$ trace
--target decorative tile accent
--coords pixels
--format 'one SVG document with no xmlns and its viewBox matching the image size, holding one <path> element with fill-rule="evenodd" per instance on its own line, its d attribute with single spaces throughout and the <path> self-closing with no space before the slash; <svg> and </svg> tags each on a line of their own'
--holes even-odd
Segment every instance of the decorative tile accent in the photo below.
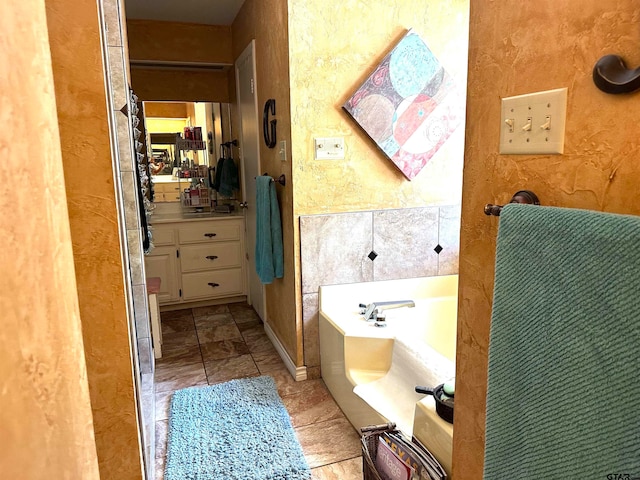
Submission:
<svg viewBox="0 0 640 480">
<path fill-rule="evenodd" d="M 123 197 L 125 220 L 127 230 L 134 230 L 139 229 L 140 221 L 136 193 L 137 189 L 135 176 L 135 172 L 120 172 L 123 192 Z"/>
<path fill-rule="evenodd" d="M 442 246 L 438 244 L 434 249 L 434 251 L 437 253 L 435 254 L 440 254 L 442 252 L 443 248 Z"/>
<path fill-rule="evenodd" d="M 439 244 L 443 246 L 444 250 L 440 254 L 438 260 L 438 275 L 458 274 L 459 270 L 460 230 L 461 226 L 461 205 L 454 205 L 452 206 L 445 206 L 440 208 Z"/>
<path fill-rule="evenodd" d="M 105 28 L 107 35 L 107 46 L 122 46 L 122 37 L 120 29 L 120 25 L 119 4 L 118 0 L 102 0 L 102 8 Z"/>
<path fill-rule="evenodd" d="M 373 264 L 375 281 L 408 278 L 437 275 L 438 257 L 432 246 L 438 243 L 438 207 L 417 208 L 377 211 L 373 213 L 373 227 L 374 247 L 379 256 Z"/>
<path fill-rule="evenodd" d="M 134 313 L 136 329 L 136 338 L 146 338 L 150 337 L 148 299 L 145 285 L 133 285 L 132 289 L 133 291 Z"/>
<path fill-rule="evenodd" d="M 112 91 L 112 110 L 120 110 L 123 106 L 128 104 L 128 94 L 129 90 L 125 79 L 124 60 L 123 47 L 117 46 L 109 46 L 108 50 L 109 78 Z"/>
<path fill-rule="evenodd" d="M 319 285 L 359 282 L 365 282 L 373 280 L 373 265 L 367 258 L 368 253 L 372 250 L 372 212 L 357 212 L 342 214 L 302 216 L 300 221 L 302 275 L 302 293 L 317 293 Z"/>
<path fill-rule="evenodd" d="M 312 293 L 310 294 L 303 294 L 302 298 L 303 304 L 302 308 L 303 316 L 304 361 L 305 367 L 320 366 L 319 328 L 318 305 L 318 293 Z"/>
<path fill-rule="evenodd" d="M 378 254 L 374 251 L 371 251 L 368 256 L 368 258 L 372 261 L 373 261 L 377 258 Z"/>
<path fill-rule="evenodd" d="M 121 172 L 131 172 L 135 171 L 135 165 L 133 152 L 131 142 L 131 135 L 128 117 L 120 114 L 115 115 L 116 123 L 116 132 L 118 151 L 118 157 Z"/>
<path fill-rule="evenodd" d="M 144 338 L 137 338 L 138 354 L 140 370 L 141 374 L 152 374 L 154 370 L 153 356 L 152 352 L 151 341 L 149 337 Z"/>
<path fill-rule="evenodd" d="M 145 286 L 145 297 L 146 295 L 146 285 L 145 273 L 143 263 L 143 252 L 141 234 L 141 229 L 126 230 L 129 255 L 129 268 L 131 276 L 131 281 L 133 286 L 140 285 Z"/>
</svg>

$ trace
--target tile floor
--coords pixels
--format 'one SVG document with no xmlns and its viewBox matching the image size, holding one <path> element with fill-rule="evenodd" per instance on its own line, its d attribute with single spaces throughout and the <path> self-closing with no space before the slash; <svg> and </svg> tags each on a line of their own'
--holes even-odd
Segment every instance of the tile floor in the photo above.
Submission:
<svg viewBox="0 0 640 480">
<path fill-rule="evenodd" d="M 156 362 L 156 479 L 163 480 L 170 398 L 173 391 L 186 387 L 219 383 L 238 378 L 266 375 L 273 377 L 286 407 L 312 473 L 312 480 L 359 480 L 363 479 L 360 438 L 332 398 L 322 380 L 294 381 L 264 331 L 262 323 L 252 307 L 244 303 L 197 308 L 161 313 L 163 336 L 163 357 Z"/>
</svg>

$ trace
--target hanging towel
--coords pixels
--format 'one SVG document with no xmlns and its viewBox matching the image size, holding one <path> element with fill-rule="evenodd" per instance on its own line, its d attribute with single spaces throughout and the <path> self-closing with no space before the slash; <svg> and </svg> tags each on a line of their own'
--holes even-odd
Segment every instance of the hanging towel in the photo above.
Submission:
<svg viewBox="0 0 640 480">
<path fill-rule="evenodd" d="M 572 479 L 606 479 L 611 474 L 629 474 L 628 478 L 640 478 L 640 217 L 562 208 L 509 204 L 501 212 L 497 245 L 494 295 L 489 350 L 484 480 L 561 478 Z"/>
<path fill-rule="evenodd" d="M 282 230 L 280 212 L 273 178 L 269 176 L 257 176 L 256 181 L 256 243 L 255 252 L 256 270 L 260 279 L 263 284 L 271 284 L 274 278 L 282 278 L 284 271 L 283 253 Z"/>
<path fill-rule="evenodd" d="M 230 197 L 233 195 L 234 190 L 239 189 L 239 183 L 238 170 L 235 162 L 233 158 L 230 157 L 225 159 L 221 167 L 220 183 L 218 192 L 223 196 Z"/>
<path fill-rule="evenodd" d="M 224 157 L 220 157 L 218 161 L 215 170 L 215 175 L 212 187 L 215 191 L 219 191 L 220 188 L 222 172 L 225 159 Z"/>
</svg>

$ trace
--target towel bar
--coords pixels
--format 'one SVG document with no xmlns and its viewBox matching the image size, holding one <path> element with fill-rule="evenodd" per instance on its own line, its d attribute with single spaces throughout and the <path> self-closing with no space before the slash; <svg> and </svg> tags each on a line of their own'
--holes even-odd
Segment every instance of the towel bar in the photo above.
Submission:
<svg viewBox="0 0 640 480">
<path fill-rule="evenodd" d="M 516 203 L 525 204 L 540 205 L 539 199 L 536 194 L 531 191 L 527 190 L 520 190 L 514 194 L 512 198 L 509 203 Z M 501 211 L 503 207 L 502 205 L 486 204 L 484 207 L 484 213 L 488 216 L 500 216 Z"/>
<path fill-rule="evenodd" d="M 278 183 L 283 186 L 287 185 L 286 184 L 286 178 L 284 174 L 282 174 L 276 179 L 272 179 L 272 181 L 274 181 Z M 263 176 L 269 176 L 268 173 L 264 173 Z M 255 176 L 254 179 L 256 178 Z"/>
</svg>

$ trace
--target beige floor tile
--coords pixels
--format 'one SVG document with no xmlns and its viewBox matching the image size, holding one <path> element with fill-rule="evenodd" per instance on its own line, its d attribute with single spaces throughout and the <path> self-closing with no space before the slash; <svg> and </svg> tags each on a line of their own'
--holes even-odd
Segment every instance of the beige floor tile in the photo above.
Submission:
<svg viewBox="0 0 640 480">
<path fill-rule="evenodd" d="M 357 457 L 352 459 L 347 460 L 312 469 L 312 480 L 362 480 L 363 476 L 363 472 L 362 457 Z"/>
<path fill-rule="evenodd" d="M 207 378 L 210 385 L 227 381 L 238 378 L 244 378 L 257 376 L 261 375 L 250 354 L 236 357 L 205 362 L 205 367 L 207 374 Z"/>
<path fill-rule="evenodd" d="M 250 354 L 249 349 L 242 339 L 236 339 L 234 340 L 225 340 L 214 342 L 202 343 L 200 347 L 202 354 L 202 358 L 205 363 L 210 361 Z"/>
<path fill-rule="evenodd" d="M 202 307 L 197 307 L 192 309 L 193 317 L 201 317 L 216 314 L 229 313 L 229 309 L 228 305 L 224 304 L 225 305 L 217 305 Z"/>
<path fill-rule="evenodd" d="M 219 326 L 220 325 L 234 324 L 235 323 L 231 314 L 229 313 L 220 313 L 216 314 L 210 314 L 208 315 L 195 317 L 194 322 L 197 329 Z"/>
<path fill-rule="evenodd" d="M 259 320 L 259 317 L 253 308 L 249 306 L 248 308 L 232 307 L 230 304 L 229 308 L 232 315 L 236 323 L 243 323 L 252 321 Z"/>
<path fill-rule="evenodd" d="M 209 327 L 203 327 L 198 329 L 197 332 L 198 339 L 200 344 L 211 342 L 234 339 L 238 340 L 242 340 L 243 338 L 238 328 L 235 323 L 227 324 Z"/>
<path fill-rule="evenodd" d="M 175 366 L 169 365 L 158 365 L 155 372 L 156 393 L 160 393 L 173 391 L 194 386 L 198 386 L 207 385 L 207 379 L 203 363 L 195 364 Z"/>
<path fill-rule="evenodd" d="M 198 345 L 198 339 L 195 328 L 191 330 L 185 331 L 180 331 L 169 333 L 163 332 L 163 342 L 162 344 L 163 348 L 182 347 L 188 345 Z"/>
<path fill-rule="evenodd" d="M 180 317 L 173 319 L 165 319 L 161 314 L 161 322 L 163 337 L 166 335 L 178 332 L 191 331 L 195 329 L 195 325 L 193 317 L 189 315 L 188 317 Z"/>
<path fill-rule="evenodd" d="M 283 361 L 277 351 L 272 346 L 272 349 L 264 352 L 250 353 L 261 374 L 265 374 L 271 371 L 275 370 L 284 365 Z"/>
<path fill-rule="evenodd" d="M 315 387 L 314 383 L 307 380 L 303 381 L 296 381 L 283 363 L 279 366 L 269 371 L 267 375 L 271 376 L 274 380 L 277 386 L 278 392 L 281 397 L 298 393 L 302 393 L 308 390 L 313 390 Z"/>
<path fill-rule="evenodd" d="M 291 418 L 292 426 L 297 427 L 335 419 L 344 418 L 344 415 L 328 391 L 322 380 L 313 380 L 308 382 L 306 390 L 303 392 L 293 394 L 282 397 L 283 402 Z"/>
<path fill-rule="evenodd" d="M 163 345 L 161 358 L 156 360 L 156 365 L 162 365 L 166 364 L 176 366 L 203 362 L 199 344 L 187 344 L 185 345 L 172 342 Z"/>
<path fill-rule="evenodd" d="M 261 331 L 263 332 L 246 335 L 246 331 L 243 335 L 244 340 L 252 353 L 269 352 L 275 349 L 272 342 L 263 330 Z"/>
<path fill-rule="evenodd" d="M 295 428 L 295 430 L 310 468 L 322 466 L 354 458 L 361 455 L 361 449 L 360 438 L 346 418 L 341 418 Z"/>
<path fill-rule="evenodd" d="M 161 321 L 179 320 L 181 319 L 186 320 L 188 319 L 193 320 L 192 309 L 181 309 L 183 310 L 163 311 L 160 312 Z"/>
</svg>

